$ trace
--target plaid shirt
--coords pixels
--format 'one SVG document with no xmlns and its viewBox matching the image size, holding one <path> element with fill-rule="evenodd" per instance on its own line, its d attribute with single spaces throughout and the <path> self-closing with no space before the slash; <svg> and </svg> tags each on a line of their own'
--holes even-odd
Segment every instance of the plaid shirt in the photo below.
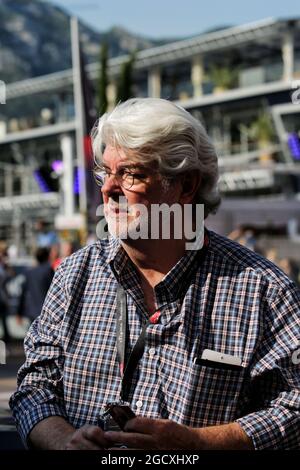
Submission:
<svg viewBox="0 0 300 470">
<path fill-rule="evenodd" d="M 256 449 L 294 449 L 300 446 L 299 424 L 300 396 L 299 365 L 293 364 L 292 355 L 299 347 L 299 290 L 276 266 L 240 245 L 209 231 L 210 243 L 203 260 L 198 262 L 194 251 L 187 252 L 155 288 L 156 299 L 161 311 L 160 322 L 148 325 L 144 353 L 132 378 L 129 400 L 136 414 L 154 418 L 167 418 L 189 426 L 202 427 L 237 421 L 252 440 Z M 107 402 L 117 401 L 120 395 L 121 383 L 116 344 L 116 295 L 118 282 L 126 289 L 128 308 L 128 355 L 139 336 L 143 323 L 148 317 L 136 270 L 116 239 L 100 241 L 79 251 L 65 260 L 56 273 L 40 316 L 32 325 L 25 340 L 27 360 L 18 373 L 18 389 L 11 399 L 10 403 L 20 433 L 25 442 L 33 427 L 42 419 L 53 415 L 64 416 L 76 429 L 87 423 L 96 424 L 99 413 Z M 241 369 L 216 367 L 212 364 L 203 364 L 200 360 L 204 348 L 240 357 L 243 363 Z M 189 280 L 183 295 L 181 287 Z M 198 265 L 191 276 L 194 263 Z"/>
</svg>

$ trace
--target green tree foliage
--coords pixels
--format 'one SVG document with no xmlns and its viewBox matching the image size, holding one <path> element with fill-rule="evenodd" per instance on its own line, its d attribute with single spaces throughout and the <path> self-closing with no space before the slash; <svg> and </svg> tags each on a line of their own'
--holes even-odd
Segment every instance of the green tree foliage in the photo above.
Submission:
<svg viewBox="0 0 300 470">
<path fill-rule="evenodd" d="M 135 53 L 132 53 L 129 58 L 126 62 L 122 64 L 119 78 L 117 88 L 117 102 L 123 102 L 132 97 L 133 97 L 132 85 L 132 81 L 133 67 L 135 59 Z"/>
<path fill-rule="evenodd" d="M 209 79 L 213 82 L 214 86 L 225 89 L 229 89 L 233 88 L 237 85 L 238 77 L 238 69 L 233 67 L 225 66 L 211 66 L 209 70 Z"/>
<path fill-rule="evenodd" d="M 258 115 L 257 119 L 251 124 L 250 129 L 250 133 L 251 137 L 255 139 L 261 146 L 269 144 L 274 138 L 275 134 L 271 116 L 267 110 L 262 110 Z"/>
</svg>

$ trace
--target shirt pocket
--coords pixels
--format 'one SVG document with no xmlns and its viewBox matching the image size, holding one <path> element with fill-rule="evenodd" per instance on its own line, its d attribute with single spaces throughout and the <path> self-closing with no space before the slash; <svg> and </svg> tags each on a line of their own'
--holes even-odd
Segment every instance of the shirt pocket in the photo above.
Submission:
<svg viewBox="0 0 300 470">
<path fill-rule="evenodd" d="M 165 375 L 164 386 L 165 398 L 168 406 L 169 418 L 187 425 L 195 427 L 201 427 L 228 423 L 240 417 L 241 410 L 244 402 L 244 388 L 247 381 L 245 368 L 233 368 L 217 366 L 205 365 L 197 360 L 193 360 L 186 364 L 184 371 L 180 368 L 175 367 L 169 370 L 169 374 Z"/>
<path fill-rule="evenodd" d="M 242 367 L 239 368 L 221 364 L 207 364 L 197 360 L 190 366 L 188 377 L 187 399 L 191 405 L 190 411 L 191 421 L 190 425 L 195 426 L 203 426 L 223 424 L 231 422 L 240 417 L 240 413 L 245 399 L 244 392 L 246 385 L 246 369 Z"/>
</svg>

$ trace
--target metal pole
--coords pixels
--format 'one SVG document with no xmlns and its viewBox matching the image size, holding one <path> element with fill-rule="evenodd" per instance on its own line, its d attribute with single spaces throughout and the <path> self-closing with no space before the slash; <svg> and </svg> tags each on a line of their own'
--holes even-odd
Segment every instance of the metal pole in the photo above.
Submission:
<svg viewBox="0 0 300 470">
<path fill-rule="evenodd" d="M 72 217 L 74 214 L 74 195 L 73 184 L 74 180 L 73 175 L 73 152 L 72 137 L 69 135 L 62 135 L 60 141 L 63 160 L 63 172 L 62 181 L 63 203 L 63 214 Z"/>
<path fill-rule="evenodd" d="M 16 206 L 15 206 L 12 214 L 13 216 L 13 223 L 12 223 L 14 230 L 14 243 L 17 248 L 17 255 L 20 256 L 21 240 L 21 232 L 20 234 L 21 226 L 21 212 L 20 207 Z"/>
<path fill-rule="evenodd" d="M 80 211 L 84 216 L 86 222 L 87 201 L 86 182 L 85 162 L 84 151 L 84 113 L 83 106 L 82 85 L 81 81 L 80 58 L 79 35 L 78 20 L 76 17 L 71 17 L 71 34 L 72 56 L 73 80 L 74 103 L 75 109 L 76 135 L 76 145 L 77 161 L 79 172 L 79 183 L 80 187 L 79 204 Z"/>
<path fill-rule="evenodd" d="M 283 38 L 282 47 L 283 70 L 283 80 L 286 81 L 290 82 L 293 80 L 294 64 L 294 38 L 292 32 L 287 32 Z"/>
</svg>

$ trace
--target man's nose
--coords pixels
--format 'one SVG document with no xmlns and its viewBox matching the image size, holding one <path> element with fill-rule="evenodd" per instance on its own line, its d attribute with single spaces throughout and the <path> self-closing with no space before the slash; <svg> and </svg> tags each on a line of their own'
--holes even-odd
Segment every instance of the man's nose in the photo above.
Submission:
<svg viewBox="0 0 300 470">
<path fill-rule="evenodd" d="M 101 189 L 102 194 L 108 196 L 108 197 L 112 194 L 116 192 L 122 192 L 122 188 L 118 180 L 115 175 L 112 174 L 107 176 L 103 185 Z"/>
</svg>

